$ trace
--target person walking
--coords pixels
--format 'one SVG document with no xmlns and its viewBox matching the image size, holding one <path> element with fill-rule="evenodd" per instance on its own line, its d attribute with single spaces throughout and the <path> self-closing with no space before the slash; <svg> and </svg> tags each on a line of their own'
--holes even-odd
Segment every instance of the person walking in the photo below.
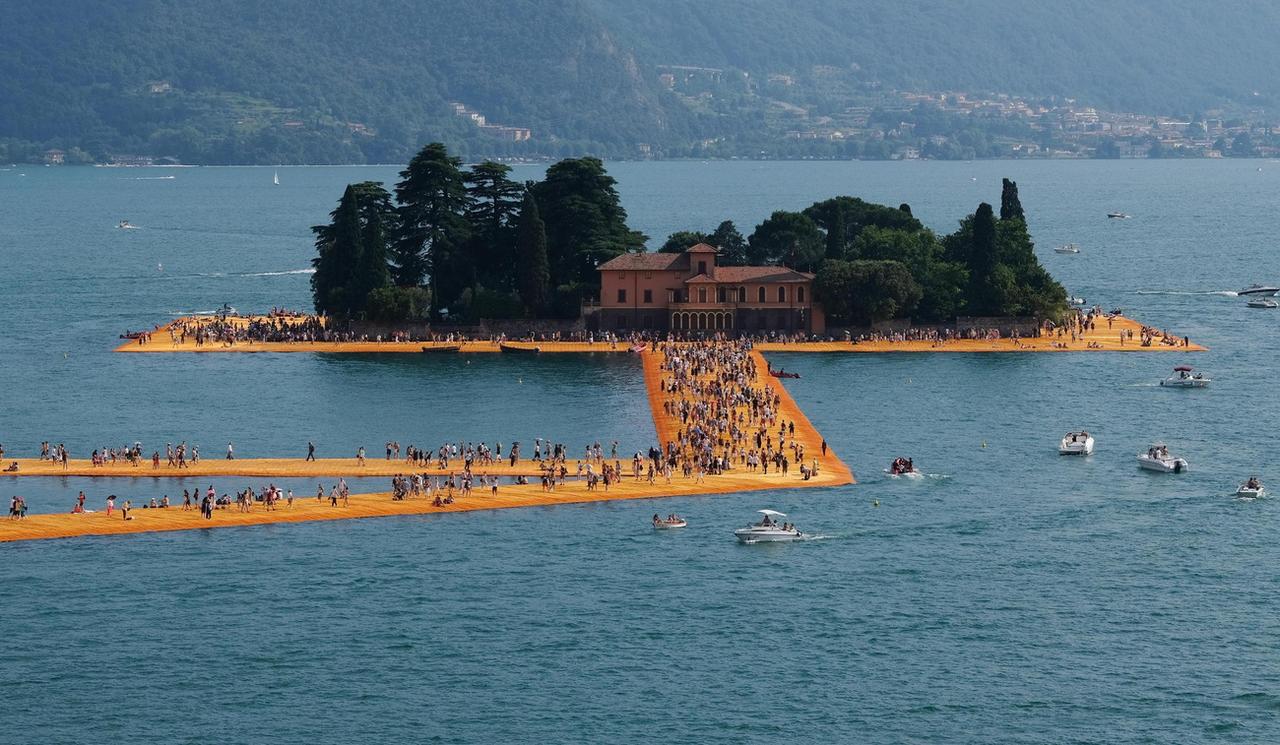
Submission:
<svg viewBox="0 0 1280 745">
<path fill-rule="evenodd" d="M 316 460 L 315 455 L 315 446 L 313 442 L 309 441 L 308 444 L 308 452 L 305 460 L 308 461 L 313 462 Z"/>
</svg>

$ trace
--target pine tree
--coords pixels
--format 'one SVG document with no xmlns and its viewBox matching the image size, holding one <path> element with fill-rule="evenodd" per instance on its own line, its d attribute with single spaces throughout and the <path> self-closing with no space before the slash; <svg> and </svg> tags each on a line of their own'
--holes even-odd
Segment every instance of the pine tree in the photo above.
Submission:
<svg viewBox="0 0 1280 745">
<path fill-rule="evenodd" d="M 722 222 L 710 236 L 709 242 L 721 251 L 717 259 L 717 264 L 723 266 L 742 266 L 748 264 L 748 248 L 747 241 L 738 230 L 733 222 L 727 220 Z"/>
<path fill-rule="evenodd" d="M 468 227 L 464 215 L 469 202 L 458 157 L 450 157 L 444 144 L 432 143 L 423 148 L 400 174 L 402 180 L 396 186 L 396 196 L 399 203 L 400 228 L 392 254 L 396 284 L 403 286 L 418 286 L 426 274 L 430 273 L 432 313 L 438 311 L 442 302 L 451 302 L 465 284 L 466 257 L 462 249 L 468 233 Z"/>
<path fill-rule="evenodd" d="M 361 223 L 357 193 L 354 185 L 348 185 L 337 207 L 331 214 L 331 221 L 328 225 L 316 226 L 311 229 L 316 235 L 317 256 L 312 263 L 316 270 L 311 279 L 314 305 L 318 313 L 343 317 L 352 316 L 353 301 L 348 286 L 352 273 L 361 260 L 362 246 Z"/>
<path fill-rule="evenodd" d="M 545 311 L 549 298 L 550 271 L 545 226 L 540 216 L 537 203 L 531 191 L 526 191 L 517 220 L 517 237 L 516 241 L 518 286 L 520 296 L 527 314 L 536 317 Z"/>
<path fill-rule="evenodd" d="M 491 289 L 510 290 L 515 285 L 514 242 L 514 219 L 520 206 L 523 187 L 509 178 L 510 166 L 499 163 L 487 161 L 472 167 L 465 175 L 470 201 L 467 214 L 471 232 L 470 254 L 472 258 L 473 280 Z"/>
</svg>

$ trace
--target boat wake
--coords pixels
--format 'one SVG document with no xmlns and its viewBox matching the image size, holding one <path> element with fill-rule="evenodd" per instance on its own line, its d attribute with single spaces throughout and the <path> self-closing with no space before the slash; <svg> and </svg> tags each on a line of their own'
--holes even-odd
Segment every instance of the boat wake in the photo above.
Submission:
<svg viewBox="0 0 1280 745">
<path fill-rule="evenodd" d="M 317 271 L 313 268 L 298 269 L 250 273 L 239 273 L 231 275 L 233 276 L 260 277 L 299 275 L 305 274 L 308 275 L 313 274 Z"/>
<path fill-rule="evenodd" d="M 120 180 L 137 180 L 141 181 L 156 180 L 173 180 L 177 177 L 172 175 L 168 175 L 166 176 L 154 176 L 132 177 L 123 178 Z"/>
<path fill-rule="evenodd" d="M 1142 295 L 1194 296 L 1213 296 L 1238 297 L 1238 292 L 1229 290 L 1211 291 L 1189 291 L 1167 290 L 1137 290 L 1135 294 Z"/>
</svg>

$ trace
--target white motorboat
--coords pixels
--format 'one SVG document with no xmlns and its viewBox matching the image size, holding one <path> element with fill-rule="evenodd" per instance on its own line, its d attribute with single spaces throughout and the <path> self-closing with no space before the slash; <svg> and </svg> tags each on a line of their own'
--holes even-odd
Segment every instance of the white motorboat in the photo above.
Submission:
<svg viewBox="0 0 1280 745">
<path fill-rule="evenodd" d="M 1256 476 L 1252 476 L 1245 482 L 1238 487 L 1235 493 L 1238 498 L 1247 499 L 1256 499 L 1265 497 L 1266 492 L 1264 487 Z"/>
<path fill-rule="evenodd" d="M 1087 304 L 1086 298 L 1075 296 L 1068 298 L 1069 303 L 1074 305 L 1083 306 Z"/>
<path fill-rule="evenodd" d="M 1280 292 L 1280 287 L 1266 285 L 1252 284 L 1250 286 L 1240 290 L 1236 294 L 1240 296 L 1255 295 L 1269 297 L 1274 296 Z"/>
<path fill-rule="evenodd" d="M 1080 249 L 1078 245 L 1073 243 L 1058 246 L 1053 249 L 1056 253 L 1065 254 L 1076 254 L 1080 253 Z"/>
<path fill-rule="evenodd" d="M 1262 296 L 1250 298 L 1246 303 L 1247 307 L 1265 309 L 1273 309 L 1280 308 L 1280 303 L 1270 297 Z"/>
<path fill-rule="evenodd" d="M 666 530 L 683 528 L 687 527 L 687 521 L 676 515 L 670 515 L 664 519 L 655 514 L 652 521 L 654 530 Z"/>
<path fill-rule="evenodd" d="M 1122 212 L 1111 212 L 1107 213 L 1107 217 L 1113 219 L 1127 219 L 1131 216 L 1126 213 Z"/>
<path fill-rule="evenodd" d="M 786 518 L 785 514 L 777 511 L 766 509 L 757 510 L 763 517 L 760 522 L 734 531 L 734 535 L 741 542 L 745 544 L 771 542 L 786 542 L 800 540 L 805 537 L 803 533 L 791 526 L 779 522 L 774 518 Z"/>
<path fill-rule="evenodd" d="M 1212 381 L 1201 373 L 1194 373 L 1192 366 L 1180 365 L 1174 368 L 1174 374 L 1160 382 L 1161 387 L 1184 388 L 1206 388 Z"/>
<path fill-rule="evenodd" d="M 1155 443 L 1146 452 L 1139 455 L 1138 460 L 1139 467 L 1148 470 L 1164 473 L 1181 473 L 1189 470 L 1189 465 L 1184 458 L 1173 456 L 1169 453 L 1167 445 L 1160 443 Z"/>
<path fill-rule="evenodd" d="M 1086 431 L 1081 431 L 1075 432 L 1068 432 L 1062 439 L 1060 443 L 1059 451 L 1061 455 L 1091 455 L 1094 450 L 1095 439 Z"/>
</svg>

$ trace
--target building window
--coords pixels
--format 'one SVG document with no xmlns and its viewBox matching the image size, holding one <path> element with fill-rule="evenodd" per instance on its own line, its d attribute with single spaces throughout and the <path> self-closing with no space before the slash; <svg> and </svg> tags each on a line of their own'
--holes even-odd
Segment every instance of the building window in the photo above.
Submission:
<svg viewBox="0 0 1280 745">
<path fill-rule="evenodd" d="M 643 302 L 647 304 L 653 302 L 651 289 L 645 289 L 643 292 Z"/>
<path fill-rule="evenodd" d="M 726 302 L 726 288 L 720 287 L 717 290 L 717 302 L 723 303 Z"/>
<path fill-rule="evenodd" d="M 766 303 L 766 289 L 761 285 L 758 289 L 758 303 Z"/>
<path fill-rule="evenodd" d="M 738 298 L 738 302 L 743 303 L 747 303 L 747 291 L 745 287 L 739 287 L 737 293 Z"/>
<path fill-rule="evenodd" d="M 804 287 L 798 287 L 796 291 L 796 299 L 798 303 L 805 303 L 805 291 Z"/>
<path fill-rule="evenodd" d="M 700 287 L 698 294 L 699 302 L 703 303 L 707 302 L 707 291 L 705 287 Z"/>
<path fill-rule="evenodd" d="M 707 265 L 705 261 L 698 261 L 698 274 L 706 274 Z"/>
<path fill-rule="evenodd" d="M 618 289 L 617 294 L 617 303 L 626 303 L 626 289 Z"/>
<path fill-rule="evenodd" d="M 777 294 L 779 303 L 786 303 L 786 290 L 785 286 L 779 286 Z"/>
</svg>

